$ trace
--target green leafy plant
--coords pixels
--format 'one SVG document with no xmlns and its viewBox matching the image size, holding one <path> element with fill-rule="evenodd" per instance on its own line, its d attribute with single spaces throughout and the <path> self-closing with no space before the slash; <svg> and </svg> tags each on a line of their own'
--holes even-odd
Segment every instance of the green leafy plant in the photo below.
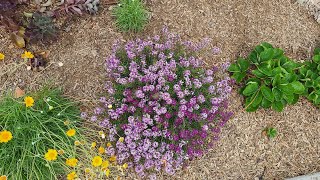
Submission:
<svg viewBox="0 0 320 180">
<path fill-rule="evenodd" d="M 268 138 L 275 138 L 277 135 L 277 130 L 275 128 L 271 127 L 267 128 L 263 131 L 266 133 L 266 134 Z"/>
<path fill-rule="evenodd" d="M 56 39 L 57 35 L 57 29 L 53 22 L 53 21 L 52 17 L 42 14 L 38 13 L 34 13 L 33 12 L 32 17 L 28 18 L 28 16 L 24 22 L 25 32 L 25 37 L 31 42 L 35 42 L 39 41 L 46 42 Z"/>
<path fill-rule="evenodd" d="M 82 141 L 83 139 L 77 136 L 80 132 L 78 126 L 80 122 L 79 111 L 76 104 L 62 97 L 60 91 L 56 89 L 52 89 L 44 88 L 43 90 L 20 98 L 15 98 L 10 95 L 4 95 L 0 101 L 0 132 L 12 132 L 12 139 L 0 135 L 0 175 L 5 175 L 10 179 L 20 180 L 29 179 L 59 179 L 60 175 L 64 175 L 69 170 L 65 163 L 65 159 L 61 157 L 60 153 L 55 161 L 47 161 L 44 154 L 50 149 L 55 149 L 56 151 L 63 150 L 65 156 L 74 155 L 74 137 L 67 137 L 66 132 L 73 128 L 77 134 L 76 136 L 77 140 Z M 7 141 L 3 142 L 3 138 L 7 138 Z"/>
<path fill-rule="evenodd" d="M 305 84 L 306 89 L 304 94 L 307 98 L 309 100 L 315 104 L 316 106 L 320 106 L 320 48 L 316 48 L 314 52 L 314 55 L 312 60 L 310 61 L 306 61 L 300 69 L 299 74 L 300 81 Z"/>
<path fill-rule="evenodd" d="M 239 58 L 237 62 L 233 64 L 231 64 L 228 70 L 233 74 L 232 76 L 238 83 L 242 83 L 243 87 L 240 89 L 240 93 L 245 96 L 245 107 L 246 111 L 251 112 L 256 111 L 259 107 L 266 108 L 271 108 L 279 112 L 282 111 L 286 104 L 293 104 L 297 102 L 300 94 L 304 94 L 305 90 L 304 85 L 299 80 L 297 73 L 300 64 L 296 63 L 285 56 L 283 50 L 274 47 L 270 44 L 265 42 L 260 45 L 256 46 L 254 50 L 250 54 L 247 59 Z"/>
<path fill-rule="evenodd" d="M 116 18 L 116 24 L 121 31 L 126 31 L 124 32 L 131 31 L 136 32 L 141 31 L 144 27 L 148 20 L 148 14 L 143 4 L 140 0 L 121 0 L 118 6 L 114 9 L 113 13 Z"/>
</svg>

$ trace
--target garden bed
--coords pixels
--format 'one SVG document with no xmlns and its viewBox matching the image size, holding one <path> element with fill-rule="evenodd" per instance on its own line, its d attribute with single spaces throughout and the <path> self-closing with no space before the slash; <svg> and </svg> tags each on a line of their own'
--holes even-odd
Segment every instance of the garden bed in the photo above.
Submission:
<svg viewBox="0 0 320 180">
<path fill-rule="evenodd" d="M 306 10 L 285 0 L 277 1 L 237 1 L 227 0 L 222 2 L 206 0 L 196 1 L 188 1 L 178 0 L 162 2 L 149 0 L 147 4 L 150 9 L 152 18 L 145 31 L 135 34 L 127 33 L 120 33 L 116 28 L 110 12 L 106 6 L 98 15 L 75 18 L 74 22 L 66 25 L 59 41 L 47 47 L 39 45 L 35 50 L 49 50 L 49 65 L 44 71 L 28 71 L 24 65 L 15 70 L 9 63 L 21 61 L 19 56 L 24 52 L 13 47 L 8 33 L 0 28 L 0 51 L 6 55 L 6 61 L 0 62 L 1 82 L 0 90 L 5 91 L 19 86 L 28 90 L 35 90 L 52 79 L 55 85 L 63 87 L 65 95 L 69 96 L 83 103 L 83 109 L 94 107 L 95 101 L 103 91 L 103 86 L 106 77 L 104 67 L 105 59 L 110 55 L 113 42 L 118 39 L 122 41 L 138 37 L 143 38 L 158 34 L 165 24 L 171 31 L 181 34 L 183 39 L 200 40 L 206 37 L 212 38 L 211 47 L 217 46 L 221 48 L 221 54 L 213 56 L 204 56 L 207 66 L 211 66 L 221 64 L 229 60 L 233 62 L 236 57 L 247 55 L 253 47 L 263 41 L 267 41 L 285 50 L 287 55 L 294 59 L 310 59 L 312 49 L 320 44 L 320 25 L 309 16 Z M 280 179 L 320 171 L 320 135 L 319 110 L 306 100 L 301 98 L 298 104 L 286 107 L 282 113 L 278 113 L 271 110 L 259 110 L 254 113 L 245 112 L 242 105 L 242 100 L 238 93 L 234 92 L 231 98 L 231 109 L 235 114 L 223 131 L 218 145 L 205 156 L 190 163 L 189 167 L 176 173 L 175 178 L 187 179 L 252 179 L 256 178 L 271 179 Z M 275 126 L 280 134 L 276 138 L 269 140 L 261 133 L 266 126 Z M 11 73 L 1 74 L 9 69 L 15 71 Z"/>
</svg>

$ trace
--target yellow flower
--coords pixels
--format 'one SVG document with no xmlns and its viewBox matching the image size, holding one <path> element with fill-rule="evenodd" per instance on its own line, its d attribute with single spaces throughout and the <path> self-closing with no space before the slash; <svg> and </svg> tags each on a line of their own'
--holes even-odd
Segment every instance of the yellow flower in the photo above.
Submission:
<svg viewBox="0 0 320 180">
<path fill-rule="evenodd" d="M 116 161 L 116 157 L 117 156 L 113 155 L 109 158 L 110 161 L 115 162 Z"/>
<path fill-rule="evenodd" d="M 24 98 L 24 102 L 27 108 L 28 107 L 32 107 L 34 104 L 34 99 L 32 97 L 28 96 Z"/>
<path fill-rule="evenodd" d="M 119 139 L 120 142 L 123 142 L 124 140 L 123 136 L 122 138 L 121 136 Z"/>
<path fill-rule="evenodd" d="M 103 166 L 101 168 L 103 169 L 101 170 L 106 170 L 109 166 L 109 162 L 107 159 L 105 162 L 104 160 L 101 166 Z"/>
<path fill-rule="evenodd" d="M 4 60 L 5 56 L 4 54 L 0 53 L 0 60 Z"/>
<path fill-rule="evenodd" d="M 121 166 L 125 169 L 128 167 L 128 164 L 126 163 Z"/>
<path fill-rule="evenodd" d="M 92 161 L 92 165 L 95 167 L 101 166 L 102 162 L 102 158 L 99 156 L 95 156 Z"/>
<path fill-rule="evenodd" d="M 7 180 L 7 176 L 6 175 L 2 175 L 1 177 L 0 175 L 0 180 Z"/>
<path fill-rule="evenodd" d="M 108 104 L 108 108 L 111 109 L 113 107 L 111 103 L 109 106 Z"/>
<path fill-rule="evenodd" d="M 58 151 L 59 155 L 63 155 L 64 154 L 64 150 L 60 150 Z"/>
<path fill-rule="evenodd" d="M 0 132 L 0 143 L 6 143 L 12 139 L 13 137 L 11 132 L 6 130 L 4 130 Z"/>
<path fill-rule="evenodd" d="M 77 164 L 78 160 L 75 158 L 71 158 L 66 160 L 66 164 L 71 167 L 75 167 Z"/>
<path fill-rule="evenodd" d="M 26 59 L 30 59 L 34 58 L 34 56 L 31 52 L 25 51 L 24 54 L 21 55 L 21 58 Z"/>
<path fill-rule="evenodd" d="M 91 148 L 95 148 L 97 143 L 96 142 L 92 142 L 91 147 Z"/>
<path fill-rule="evenodd" d="M 78 141 L 76 141 L 73 143 L 77 146 L 81 145 L 81 142 L 77 140 Z"/>
<path fill-rule="evenodd" d="M 106 169 L 105 172 L 107 177 L 111 176 L 110 175 L 110 169 Z"/>
<path fill-rule="evenodd" d="M 105 148 L 101 147 L 99 147 L 98 152 L 99 150 L 99 154 L 104 154 L 105 152 Z"/>
<path fill-rule="evenodd" d="M 52 161 L 57 159 L 58 152 L 57 151 L 53 149 L 49 149 L 45 155 L 45 159 L 48 161 Z"/>
<path fill-rule="evenodd" d="M 76 130 L 75 129 L 71 129 L 66 132 L 67 136 L 71 137 L 75 135 L 76 134 Z"/>
<path fill-rule="evenodd" d="M 77 176 L 75 171 L 72 172 L 67 175 L 67 180 L 74 180 Z"/>
<path fill-rule="evenodd" d="M 85 168 L 85 173 L 88 174 L 92 171 L 88 168 Z"/>
<path fill-rule="evenodd" d="M 106 146 L 109 147 L 113 146 L 112 145 L 109 141 Z"/>
<path fill-rule="evenodd" d="M 100 131 L 98 132 L 100 136 L 105 133 L 102 131 Z"/>
</svg>

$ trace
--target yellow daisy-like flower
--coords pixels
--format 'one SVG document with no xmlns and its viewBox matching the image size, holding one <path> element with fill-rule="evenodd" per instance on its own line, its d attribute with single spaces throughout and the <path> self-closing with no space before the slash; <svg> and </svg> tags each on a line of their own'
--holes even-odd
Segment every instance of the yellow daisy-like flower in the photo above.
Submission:
<svg viewBox="0 0 320 180">
<path fill-rule="evenodd" d="M 91 147 L 91 148 L 95 148 L 97 144 L 96 142 L 92 142 Z"/>
<path fill-rule="evenodd" d="M 117 156 L 113 155 L 108 159 L 112 162 L 115 162 L 116 161 L 116 157 Z"/>
<path fill-rule="evenodd" d="M 64 154 L 64 150 L 59 150 L 58 153 L 59 155 L 63 155 Z"/>
<path fill-rule="evenodd" d="M 102 162 L 102 158 L 99 156 L 95 156 L 92 161 L 92 165 L 95 167 L 101 166 Z"/>
<path fill-rule="evenodd" d="M 30 59 L 34 58 L 34 55 L 30 52 L 29 51 L 25 51 L 24 54 L 21 55 L 21 58 L 26 59 Z"/>
<path fill-rule="evenodd" d="M 109 166 L 109 162 L 107 159 L 105 162 L 104 160 L 101 166 L 101 167 L 103 171 L 107 169 Z"/>
<path fill-rule="evenodd" d="M 6 130 L 4 130 L 0 132 L 0 143 L 6 143 L 12 139 L 13 137 L 11 132 Z"/>
<path fill-rule="evenodd" d="M 111 103 L 109 106 L 108 104 L 108 108 L 111 109 L 113 107 Z"/>
<path fill-rule="evenodd" d="M 4 60 L 5 56 L 4 54 L 0 53 L 0 60 Z"/>
<path fill-rule="evenodd" d="M 85 168 L 85 173 L 88 174 L 91 172 L 90 168 Z"/>
<path fill-rule="evenodd" d="M 123 136 L 122 138 L 121 136 L 119 139 L 120 142 L 123 142 L 124 140 Z"/>
<path fill-rule="evenodd" d="M 106 176 L 109 177 L 110 175 L 110 169 L 106 169 L 105 172 Z"/>
<path fill-rule="evenodd" d="M 99 150 L 99 154 L 104 154 L 105 152 L 105 148 L 101 147 L 99 147 L 98 152 Z"/>
<path fill-rule="evenodd" d="M 121 166 L 125 169 L 128 168 L 128 164 L 126 163 Z"/>
<path fill-rule="evenodd" d="M 27 108 L 28 107 L 32 107 L 34 104 L 34 99 L 32 97 L 28 96 L 24 98 L 24 102 Z"/>
<path fill-rule="evenodd" d="M 81 145 L 81 142 L 77 140 L 78 141 L 76 141 L 73 143 L 77 146 Z"/>
<path fill-rule="evenodd" d="M 7 176 L 6 175 L 2 175 L 1 177 L 0 175 L 0 180 L 7 180 Z"/>
<path fill-rule="evenodd" d="M 75 171 L 72 172 L 67 175 L 67 180 L 74 180 L 77 176 Z"/>
<path fill-rule="evenodd" d="M 71 137 L 75 135 L 76 134 L 76 130 L 75 129 L 71 129 L 66 132 L 67 136 Z"/>
<path fill-rule="evenodd" d="M 58 153 L 55 149 L 49 149 L 45 155 L 45 159 L 48 161 L 52 161 L 57 159 Z"/>
<path fill-rule="evenodd" d="M 78 160 L 75 158 L 71 158 L 66 160 L 66 164 L 71 167 L 75 167 L 77 164 Z"/>
<path fill-rule="evenodd" d="M 106 146 L 109 147 L 113 146 L 112 145 L 109 141 Z"/>
</svg>

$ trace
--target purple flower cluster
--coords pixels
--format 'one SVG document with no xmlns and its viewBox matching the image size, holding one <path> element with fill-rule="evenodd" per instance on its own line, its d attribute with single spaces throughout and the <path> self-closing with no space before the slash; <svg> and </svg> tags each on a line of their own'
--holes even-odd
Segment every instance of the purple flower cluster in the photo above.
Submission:
<svg viewBox="0 0 320 180">
<path fill-rule="evenodd" d="M 217 75 L 217 67 L 205 70 L 202 66 L 202 61 L 193 54 L 203 47 L 207 40 L 197 45 L 187 42 L 182 42 L 179 36 L 164 31 L 164 38 L 157 36 L 143 40 L 130 41 L 123 47 L 119 45 L 114 45 L 113 54 L 106 61 L 107 76 L 113 80 L 106 83 L 105 87 L 112 98 L 108 99 L 104 98 L 99 99 L 104 106 L 95 109 L 91 120 L 96 121 L 98 116 L 101 126 L 109 129 L 108 139 L 114 142 L 114 146 L 106 150 L 111 155 L 116 155 L 118 163 L 128 163 L 142 178 L 151 172 L 163 170 L 169 174 L 174 174 L 176 170 L 183 166 L 186 160 L 201 156 L 212 147 L 219 137 L 219 133 L 232 114 L 226 111 L 228 105 L 227 99 L 231 92 L 230 77 L 222 77 Z M 124 141 L 119 141 L 118 137 L 124 137 Z M 155 175 L 150 175 L 150 179 L 154 179 Z"/>
</svg>

